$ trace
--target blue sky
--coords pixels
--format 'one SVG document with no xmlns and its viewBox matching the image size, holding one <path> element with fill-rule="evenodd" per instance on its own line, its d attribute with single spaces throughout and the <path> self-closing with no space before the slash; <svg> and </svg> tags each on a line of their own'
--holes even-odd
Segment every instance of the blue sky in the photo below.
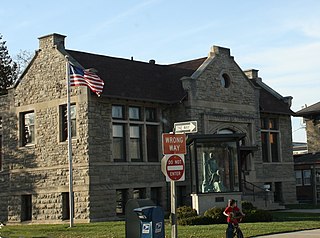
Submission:
<svg viewBox="0 0 320 238">
<path fill-rule="evenodd" d="M 147 61 L 154 59 L 161 64 L 173 63 L 202 57 L 207 55 L 211 46 L 216 45 L 230 48 L 232 54 L 239 65 L 244 70 L 252 68 L 259 70 L 259 74 L 263 81 L 283 96 L 293 96 L 292 111 L 298 111 L 305 104 L 310 105 L 319 101 L 320 83 L 320 62 L 319 58 L 320 48 L 320 1 L 316 0 L 227 0 L 223 1 L 213 0 L 148 0 L 144 1 L 134 0 L 93 0 L 89 1 L 61 0 L 50 1 L 38 0 L 12 0 L 3 2 L 0 11 L 0 31 L 13 58 L 21 50 L 33 51 L 38 49 L 38 37 L 53 33 L 59 33 L 67 36 L 66 41 L 66 48 L 124 58 L 129 58 L 133 56 L 135 60 Z M 293 119 L 293 141 L 306 141 L 305 133 L 301 126 L 301 118 Z"/>
</svg>

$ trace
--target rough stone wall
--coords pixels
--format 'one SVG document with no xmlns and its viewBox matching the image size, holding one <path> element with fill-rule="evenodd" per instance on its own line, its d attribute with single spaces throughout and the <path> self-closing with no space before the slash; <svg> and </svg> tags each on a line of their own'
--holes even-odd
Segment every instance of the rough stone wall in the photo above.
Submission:
<svg viewBox="0 0 320 238">
<path fill-rule="evenodd" d="M 228 50 L 220 47 L 220 51 L 214 51 L 210 53 L 215 56 L 198 78 L 187 78 L 183 80 L 184 87 L 189 91 L 187 105 L 185 105 L 186 113 L 190 118 L 198 120 L 198 131 L 203 134 L 214 133 L 216 129 L 221 129 L 218 124 L 225 123 L 234 123 L 238 120 L 241 121 L 252 122 L 254 118 L 257 118 L 257 106 L 255 96 L 255 90 L 253 86 L 246 77 L 230 55 Z M 221 73 L 227 73 L 230 77 L 230 86 L 226 88 L 221 85 Z"/>
<path fill-rule="evenodd" d="M 147 154 L 143 151 L 143 162 L 131 162 L 127 155 L 128 162 L 114 162 L 112 155 L 112 104 L 119 105 L 146 107 L 151 107 L 156 108 L 160 106 L 156 104 L 149 104 L 138 102 L 130 102 L 123 100 L 112 100 L 100 98 L 93 95 L 89 98 L 89 120 L 88 124 L 90 135 L 88 139 L 88 146 L 90 158 L 90 221 L 100 221 L 113 219 L 117 219 L 116 208 L 116 189 L 128 189 L 128 199 L 133 199 L 133 190 L 136 188 L 142 188 L 146 189 L 146 197 L 150 199 L 150 189 L 153 187 L 161 187 L 163 192 L 162 204 L 166 209 L 166 184 L 164 176 L 161 171 L 160 160 L 162 157 L 159 144 L 159 162 L 147 162 Z M 159 143 L 161 143 L 161 136 L 162 128 L 160 124 L 159 129 Z M 142 138 L 143 148 L 145 148 L 146 142 L 143 138 L 143 133 Z"/>
<path fill-rule="evenodd" d="M 280 151 L 280 162 L 264 163 L 262 161 L 262 155 L 260 149 L 256 154 L 260 156 L 257 157 L 255 166 L 256 170 L 256 178 L 257 182 L 263 184 L 267 182 L 273 184 L 273 187 L 275 182 L 282 182 L 282 187 L 283 203 L 296 203 L 296 191 L 294 170 L 294 166 L 292 148 L 292 135 L 290 132 L 292 131 L 291 126 L 291 120 L 290 116 L 281 115 L 283 116 L 278 116 L 279 121 L 280 139 L 281 140 L 279 149 Z M 260 137 L 258 141 L 261 149 L 261 140 Z"/>
<path fill-rule="evenodd" d="M 313 120 L 306 120 L 306 132 L 307 136 L 308 152 L 311 153 L 319 152 L 320 150 L 320 126 L 319 122 L 315 123 L 314 124 Z"/>
<path fill-rule="evenodd" d="M 4 96 L 0 96 L 0 112 L 1 120 L 0 134 L 2 137 L 2 145 L 1 152 L 2 162 L 0 172 L 0 221 L 7 221 L 8 213 L 8 208 L 7 210 L 8 204 L 8 195 L 5 193 L 1 193 L 1 191 L 7 191 L 9 187 L 9 174 L 7 168 L 8 166 L 5 165 L 4 162 L 5 155 L 7 152 L 6 144 L 4 142 L 8 140 L 8 128 L 3 126 L 7 124 L 9 116 L 8 110 L 9 106 L 9 99 L 8 95 L 2 95 Z"/>
<path fill-rule="evenodd" d="M 40 39 L 40 48 L 31 64 L 17 86 L 9 91 L 9 95 L 12 99 L 9 111 L 10 117 L 5 123 L 7 134 L 3 145 L 7 148 L 4 158 L 4 166 L 10 177 L 8 181 L 11 190 L 1 190 L 0 195 L 8 197 L 8 221 L 13 222 L 20 222 L 21 195 L 28 194 L 32 196 L 32 222 L 40 222 L 40 220 L 61 221 L 62 210 L 61 201 L 61 192 L 69 192 L 69 173 L 68 152 L 67 142 L 60 142 L 59 129 L 61 115 L 58 107 L 67 103 L 65 72 L 65 57 L 59 50 L 63 37 L 56 35 L 51 35 Z M 77 117 L 77 137 L 72 140 L 73 158 L 73 174 L 75 202 L 75 218 L 84 221 L 89 219 L 88 201 L 89 177 L 87 140 L 88 136 L 87 119 L 88 109 L 86 88 L 72 88 L 71 103 L 76 103 Z M 21 146 L 19 117 L 22 112 L 34 111 L 35 117 L 35 141 L 34 145 Z"/>
<path fill-rule="evenodd" d="M 207 134 L 216 133 L 219 129 L 228 128 L 238 133 L 246 133 L 245 145 L 253 146 L 257 145 L 259 149 L 250 158 L 250 167 L 246 178 L 259 186 L 268 181 L 273 182 L 283 182 L 283 187 L 284 201 L 290 203 L 295 202 L 295 191 L 291 139 L 291 125 L 290 116 L 279 116 L 281 140 L 281 163 L 262 163 L 260 125 L 259 90 L 252 85 L 244 75 L 242 71 L 230 55 L 228 50 L 223 48 L 214 48 L 210 55 L 214 57 L 204 70 L 199 74 L 197 78 L 183 78 L 184 89 L 188 90 L 188 101 L 185 102 L 185 116 L 191 120 L 198 120 L 198 133 Z M 229 88 L 224 88 L 220 82 L 220 77 L 223 72 L 227 73 L 231 80 Z"/>
</svg>

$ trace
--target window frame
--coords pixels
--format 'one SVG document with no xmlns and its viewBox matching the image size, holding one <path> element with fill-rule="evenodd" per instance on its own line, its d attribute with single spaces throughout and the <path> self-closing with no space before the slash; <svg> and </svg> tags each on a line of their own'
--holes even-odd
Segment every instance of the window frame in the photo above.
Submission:
<svg viewBox="0 0 320 238">
<path fill-rule="evenodd" d="M 126 160 L 126 128 L 125 124 L 121 123 L 113 123 L 112 126 L 112 141 L 113 139 L 112 145 L 112 149 L 113 157 L 114 161 L 121 162 L 125 162 Z M 115 140 L 121 140 L 119 141 L 120 145 L 120 154 L 121 152 L 120 158 L 115 158 Z M 122 136 L 115 136 L 114 133 L 115 132 L 114 129 L 115 126 L 121 126 L 122 128 Z"/>
<path fill-rule="evenodd" d="M 126 203 L 128 200 L 128 189 L 116 189 L 116 206 L 115 211 L 117 216 L 120 216 L 125 215 L 125 207 Z M 121 212 L 117 212 L 120 211 L 117 209 L 121 209 Z"/>
<path fill-rule="evenodd" d="M 295 174 L 296 186 L 303 186 L 303 181 L 302 170 L 295 170 Z M 299 179 L 299 183 L 298 181 Z M 297 176 L 298 175 L 300 176 Z"/>
<path fill-rule="evenodd" d="M 310 169 L 304 169 L 303 171 L 302 169 L 303 181 L 303 185 L 306 186 L 311 186 L 311 183 L 312 173 Z M 309 174 L 309 176 L 306 176 L 307 171 Z M 305 181 L 309 180 L 308 181 L 308 182 Z"/>
<path fill-rule="evenodd" d="M 261 143 L 262 159 L 263 163 L 278 163 L 282 161 L 281 154 L 281 135 L 279 125 L 279 118 L 275 117 L 265 116 L 261 116 L 260 120 L 261 132 L 260 134 L 261 138 Z"/>
<path fill-rule="evenodd" d="M 125 135 L 124 141 L 125 149 L 124 147 L 125 152 L 124 159 L 121 160 L 117 159 L 113 156 L 113 161 L 118 162 L 155 162 L 159 162 L 160 158 L 159 153 L 160 128 L 161 125 L 158 116 L 158 109 L 157 107 L 130 105 L 125 104 L 123 105 L 115 104 L 111 104 L 112 110 L 110 111 L 116 110 L 112 108 L 120 107 L 123 108 L 123 112 L 124 118 L 116 117 L 112 116 L 112 131 L 113 129 L 113 125 L 122 125 L 125 129 L 124 135 Z M 152 126 L 157 127 L 151 131 L 153 131 L 156 137 L 154 140 L 150 141 L 148 137 L 147 133 L 150 133 L 148 126 Z M 139 127 L 140 138 L 133 138 L 132 133 L 132 127 Z M 132 153 L 131 149 L 135 149 L 139 148 L 137 153 L 140 155 L 136 158 L 132 157 Z M 153 110 L 150 112 L 153 116 L 147 118 L 147 110 Z M 133 141 L 138 139 L 138 145 L 132 146 L 134 144 Z M 113 142 L 115 138 L 112 134 Z M 112 147 L 115 147 L 114 141 Z M 135 112 L 131 111 L 129 110 L 134 110 Z"/>
<path fill-rule="evenodd" d="M 19 117 L 20 119 L 20 123 L 19 121 L 20 127 L 20 144 L 22 147 L 26 146 L 30 146 L 34 145 L 36 140 L 35 135 L 35 118 L 36 116 L 34 110 L 29 111 L 21 112 Z M 29 114 L 33 114 L 33 123 L 29 125 L 26 125 L 29 123 L 26 123 L 26 115 L 28 115 Z M 34 129 L 33 130 L 28 129 L 28 131 L 30 130 L 31 132 L 31 136 L 28 136 L 32 139 L 31 140 L 30 142 L 26 141 L 28 140 L 26 137 L 26 127 L 28 126 Z M 31 121 L 30 118 L 29 121 Z"/>
<path fill-rule="evenodd" d="M 68 123 L 67 108 L 67 104 L 64 104 L 59 106 L 60 123 L 59 134 L 59 138 L 60 142 L 66 142 L 68 139 Z M 71 138 L 73 139 L 77 138 L 77 107 L 76 103 L 72 103 L 70 104 L 71 124 Z M 73 108 L 75 112 L 74 114 L 73 112 Z"/>
</svg>

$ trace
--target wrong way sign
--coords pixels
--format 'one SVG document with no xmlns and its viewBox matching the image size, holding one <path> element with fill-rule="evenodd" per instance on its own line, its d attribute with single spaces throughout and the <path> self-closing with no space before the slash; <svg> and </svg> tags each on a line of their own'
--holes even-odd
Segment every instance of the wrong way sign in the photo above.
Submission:
<svg viewBox="0 0 320 238">
<path fill-rule="evenodd" d="M 186 135 L 184 134 L 177 134 L 163 133 L 162 136 L 162 147 L 163 153 L 164 155 L 169 154 L 186 154 Z"/>
</svg>

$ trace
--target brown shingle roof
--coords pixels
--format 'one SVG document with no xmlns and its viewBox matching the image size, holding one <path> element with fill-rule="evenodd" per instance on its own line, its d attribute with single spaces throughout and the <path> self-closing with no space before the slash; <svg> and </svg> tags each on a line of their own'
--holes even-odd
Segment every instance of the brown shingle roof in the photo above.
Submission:
<svg viewBox="0 0 320 238">
<path fill-rule="evenodd" d="M 119 58 L 70 50 L 65 51 L 69 54 L 85 68 L 94 68 L 98 71 L 98 75 L 104 80 L 105 84 L 102 95 L 108 97 L 120 98 L 134 100 L 139 100 L 166 103 L 176 103 L 182 100 L 187 95 L 182 87 L 181 78 L 185 76 L 189 77 L 198 69 L 207 58 L 206 57 L 179 63 L 167 65 L 161 65 Z M 260 108 L 261 112 L 285 114 L 292 115 L 293 113 L 285 102 L 275 96 L 266 89 L 262 87 L 260 91 Z M 251 81 L 258 87 L 262 86 L 253 80 Z"/>
<path fill-rule="evenodd" d="M 296 111 L 296 116 L 301 116 L 306 117 L 310 116 L 319 115 L 320 113 L 320 102 L 319 102 L 317 103 L 316 103 L 297 112 Z"/>
<path fill-rule="evenodd" d="M 180 101 L 186 96 L 186 92 L 182 89 L 182 84 L 180 79 L 184 76 L 191 76 L 194 71 L 201 65 L 205 58 L 195 60 L 173 65 L 161 65 L 148 63 L 125 59 L 106 56 L 82 52 L 70 50 L 66 51 L 85 68 L 95 68 L 98 72 L 99 77 L 103 79 L 105 83 L 104 90 L 102 94 L 103 96 L 136 100 L 151 101 L 165 103 L 175 103 Z"/>
<path fill-rule="evenodd" d="M 266 87 L 261 87 L 261 83 L 259 83 L 254 79 L 251 81 L 255 84 L 254 85 L 260 88 L 260 96 L 259 101 L 260 107 L 260 111 L 266 113 L 272 113 L 288 115 L 293 115 L 294 113 L 290 108 L 288 104 L 283 101 L 284 98 L 280 98 L 274 95 L 269 91 L 267 90 L 268 86 L 265 88 Z"/>
</svg>

